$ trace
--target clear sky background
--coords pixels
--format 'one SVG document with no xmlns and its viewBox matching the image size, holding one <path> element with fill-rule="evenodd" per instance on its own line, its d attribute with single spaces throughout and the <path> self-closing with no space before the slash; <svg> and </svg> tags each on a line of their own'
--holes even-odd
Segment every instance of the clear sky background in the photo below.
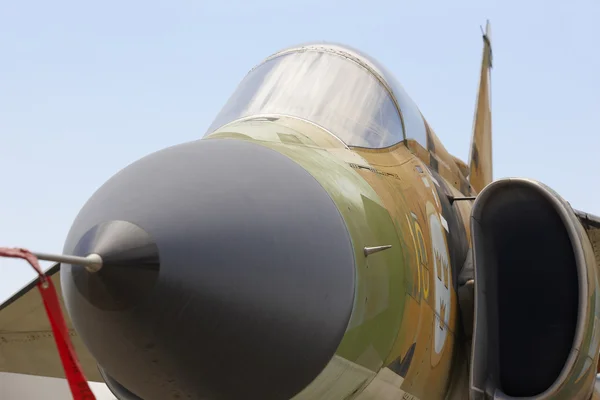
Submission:
<svg viewBox="0 0 600 400">
<path fill-rule="evenodd" d="M 597 0 L 457 1 L 330 1 L 320 0 L 286 1 L 259 0 L 245 1 L 113 1 L 96 2 L 20 0 L 0 4 L 0 205 L 0 245 L 27 247 L 37 251 L 60 252 L 70 225 L 84 202 L 105 180 L 136 159 L 167 146 L 199 138 L 247 71 L 263 58 L 283 47 L 316 39 L 350 44 L 379 59 L 402 83 L 451 153 L 467 160 L 482 47 L 480 25 L 491 19 L 494 56 L 493 87 L 494 177 L 525 176 L 541 180 L 561 193 L 574 207 L 600 215 L 600 79 L 599 74 L 600 4 Z M 0 260 L 0 299 L 5 299 L 34 277 L 25 263 Z M 33 386 L 49 391 L 53 381 L 24 385 L 0 375 L 0 398 L 5 399 L 38 398 L 31 391 Z M 53 391 L 59 400 L 70 398 L 64 381 Z"/>
</svg>

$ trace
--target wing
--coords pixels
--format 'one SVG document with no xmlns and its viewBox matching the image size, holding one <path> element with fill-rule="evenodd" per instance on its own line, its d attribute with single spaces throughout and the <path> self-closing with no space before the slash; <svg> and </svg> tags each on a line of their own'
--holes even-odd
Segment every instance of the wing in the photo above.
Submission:
<svg viewBox="0 0 600 400">
<path fill-rule="evenodd" d="M 593 248 L 595 256 L 597 266 L 600 266 L 600 217 L 580 211 L 574 210 L 582 225 L 586 231 Z"/>
<path fill-rule="evenodd" d="M 587 234 L 593 248 L 597 267 L 600 267 L 600 217 L 576 210 L 574 210 L 580 222 L 584 228 Z M 597 366 L 597 374 L 594 394 L 592 398 L 595 399 L 600 399 L 600 361 Z"/>
<path fill-rule="evenodd" d="M 0 372 L 6 372 L 60 378 L 65 378 L 64 372 L 41 297 L 36 286 L 36 280 L 35 279 L 0 306 Z M 47 275 L 51 278 L 56 288 L 73 344 L 86 377 L 90 381 L 103 382 L 96 366 L 96 361 L 87 350 L 74 329 L 64 305 L 60 283 L 60 264 L 56 264 L 47 271 Z"/>
</svg>

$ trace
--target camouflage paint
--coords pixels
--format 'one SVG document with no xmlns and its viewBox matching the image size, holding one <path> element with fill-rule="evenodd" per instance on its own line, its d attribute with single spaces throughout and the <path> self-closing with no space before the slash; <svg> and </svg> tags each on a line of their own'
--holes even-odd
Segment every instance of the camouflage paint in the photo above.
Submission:
<svg viewBox="0 0 600 400">
<path fill-rule="evenodd" d="M 304 167 L 329 193 L 345 221 L 353 241 L 357 278 L 355 302 L 350 322 L 334 358 L 316 379 L 293 399 L 445 399 L 452 385 L 453 396 L 467 396 L 467 380 L 458 380 L 454 367 L 468 364 L 468 354 L 460 344 L 457 279 L 470 247 L 470 201 L 449 202 L 448 197 L 460 197 L 471 192 L 462 192 L 464 178 L 455 160 L 439 145 L 425 151 L 416 143 L 401 143 L 386 149 L 348 148 L 323 128 L 304 120 L 280 116 L 264 116 L 257 118 L 248 118 L 227 125 L 206 138 L 229 138 L 233 140 L 250 140 L 280 152 Z M 598 356 L 591 353 L 578 358 L 563 388 L 552 399 L 576 398 L 589 388 Z M 589 270 L 591 308 L 587 317 L 589 326 L 594 326 L 600 318 L 597 271 Z M 589 329 L 584 339 L 584 349 L 597 349 L 600 337 L 591 335 L 598 329 Z M 391 249 L 365 257 L 364 246 L 392 245 Z M 437 172 L 431 164 L 423 161 L 424 155 L 435 155 Z M 591 247 L 586 255 L 593 261 L 594 253 Z M 430 140 L 437 141 L 432 132 Z"/>
<path fill-rule="evenodd" d="M 456 294 L 447 220 L 442 205 L 446 191 L 454 187 L 435 174 L 403 144 L 382 150 L 348 149 L 343 144 L 329 140 L 332 136 L 322 128 L 298 119 L 281 117 L 240 120 L 224 127 L 206 138 L 225 138 L 251 140 L 276 150 L 302 165 L 329 193 L 345 220 L 354 244 L 357 273 L 356 301 L 347 331 L 335 355 L 349 364 L 342 373 L 332 373 L 342 361 L 336 358 L 305 391 L 321 398 L 351 398 L 364 399 L 389 396 L 404 395 L 422 399 L 444 398 L 450 384 L 451 365 L 454 361 L 455 332 L 458 315 Z M 391 249 L 365 257 L 363 252 L 364 246 L 392 245 Z M 338 388 L 346 375 L 357 376 L 355 381 Z M 466 214 L 457 214 L 461 223 L 465 221 Z M 465 243 L 468 235 L 462 223 Z"/>
<path fill-rule="evenodd" d="M 470 152 L 469 169 L 469 180 L 475 191 L 479 192 L 488 184 L 492 182 L 492 160 L 492 127 L 491 104 L 490 81 L 490 73 L 492 66 L 492 52 L 490 40 L 491 31 L 489 21 L 484 36 L 483 34 L 484 44 L 479 85 L 473 130 L 473 135 Z"/>
</svg>

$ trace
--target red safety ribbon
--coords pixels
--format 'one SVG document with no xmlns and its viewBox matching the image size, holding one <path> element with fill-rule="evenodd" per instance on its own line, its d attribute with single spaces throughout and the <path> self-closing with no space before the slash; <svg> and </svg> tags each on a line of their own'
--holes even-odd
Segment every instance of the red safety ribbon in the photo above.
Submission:
<svg viewBox="0 0 600 400">
<path fill-rule="evenodd" d="M 95 397 L 89 386 L 88 382 L 84 375 L 71 341 L 60 305 L 56 291 L 51 279 L 46 276 L 39 265 L 37 257 L 27 250 L 18 248 L 4 248 L 0 247 L 0 257 L 20 258 L 26 260 L 34 269 L 38 274 L 40 279 L 37 285 L 41 295 L 62 363 L 66 378 L 69 384 L 74 400 L 95 400 Z"/>
</svg>

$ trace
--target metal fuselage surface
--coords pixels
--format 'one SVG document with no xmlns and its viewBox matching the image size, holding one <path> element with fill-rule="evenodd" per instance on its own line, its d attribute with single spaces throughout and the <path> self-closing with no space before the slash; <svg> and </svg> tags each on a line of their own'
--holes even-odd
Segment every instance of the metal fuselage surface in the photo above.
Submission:
<svg viewBox="0 0 600 400">
<path fill-rule="evenodd" d="M 272 149 L 299 164 L 321 184 L 336 205 L 348 229 L 355 254 L 355 288 L 352 312 L 344 335 L 331 360 L 317 378 L 295 397 L 299 399 L 410 399 L 443 399 L 451 392 L 465 398 L 467 387 L 467 352 L 459 321 L 457 287 L 459 274 L 469 251 L 469 223 L 471 202 L 449 200 L 472 195 L 474 191 L 466 180 L 467 165 L 449 154 L 403 88 L 376 60 L 346 46 L 310 44 L 278 52 L 250 71 L 208 130 L 204 140 L 244 140 Z M 387 250 L 367 255 L 366 248 L 388 246 Z"/>
<path fill-rule="evenodd" d="M 315 381 L 294 398 L 303 399 L 401 399 L 444 399 L 456 371 L 466 372 L 466 350 L 461 352 L 457 294 L 457 273 L 466 259 L 469 243 L 469 229 L 470 201 L 456 201 L 452 206 L 447 198 L 464 196 L 451 183 L 423 161 L 403 142 L 385 149 L 349 148 L 323 128 L 294 117 L 270 115 L 246 118 L 229 124 L 206 136 L 203 140 L 246 140 L 284 154 L 307 170 L 328 192 L 344 219 L 354 245 L 356 284 L 353 311 L 345 334 L 331 361 Z M 365 256 L 364 247 L 391 245 L 391 249 Z M 460 386 L 467 390 L 465 379 Z"/>
</svg>

